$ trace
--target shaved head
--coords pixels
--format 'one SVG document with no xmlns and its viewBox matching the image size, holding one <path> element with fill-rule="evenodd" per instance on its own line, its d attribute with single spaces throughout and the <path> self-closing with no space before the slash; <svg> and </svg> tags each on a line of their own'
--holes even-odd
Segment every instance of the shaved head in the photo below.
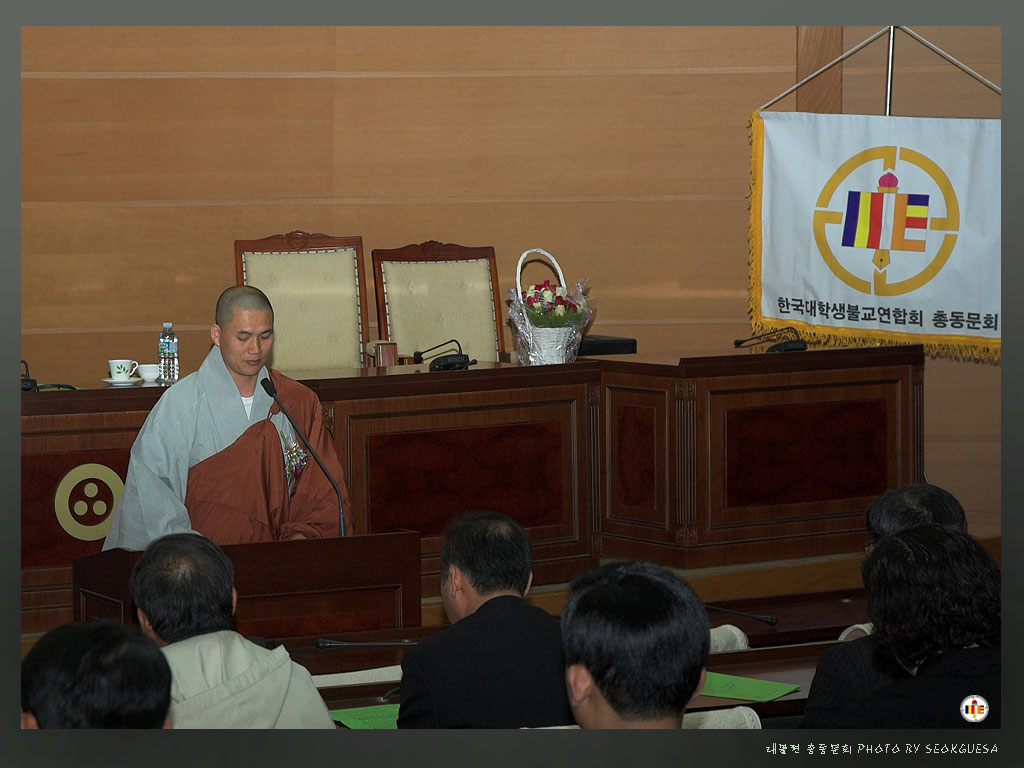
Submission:
<svg viewBox="0 0 1024 768">
<path fill-rule="evenodd" d="M 222 292 L 216 303 L 215 318 L 215 324 L 223 328 L 230 323 L 236 310 L 247 311 L 269 311 L 273 320 L 273 308 L 267 296 L 261 291 L 253 286 L 237 285 L 229 288 Z"/>
</svg>

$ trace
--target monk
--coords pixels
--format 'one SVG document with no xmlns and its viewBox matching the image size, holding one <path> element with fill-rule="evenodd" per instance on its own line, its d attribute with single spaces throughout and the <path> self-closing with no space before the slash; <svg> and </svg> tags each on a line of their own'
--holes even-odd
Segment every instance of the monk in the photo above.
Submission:
<svg viewBox="0 0 1024 768">
<path fill-rule="evenodd" d="M 274 341 L 274 313 L 268 298 L 253 286 L 232 286 L 219 296 L 211 337 L 214 345 L 199 369 L 170 387 L 154 406 L 132 446 L 125 487 L 114 513 L 103 548 L 145 549 L 148 543 L 166 534 L 195 531 L 221 545 L 228 544 L 339 536 L 338 498 L 331 484 L 293 429 L 282 411 L 258 382 L 269 376 L 282 402 L 334 478 L 342 494 L 347 533 L 354 531 L 345 479 L 315 393 L 265 365 Z"/>
</svg>

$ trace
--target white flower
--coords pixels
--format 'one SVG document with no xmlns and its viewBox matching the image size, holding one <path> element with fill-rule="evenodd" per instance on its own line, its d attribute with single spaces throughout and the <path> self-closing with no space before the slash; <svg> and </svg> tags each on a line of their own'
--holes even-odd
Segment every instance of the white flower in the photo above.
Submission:
<svg viewBox="0 0 1024 768">
<path fill-rule="evenodd" d="M 557 305 L 554 310 L 554 314 L 561 316 L 566 313 L 566 305 Z"/>
<path fill-rule="evenodd" d="M 545 302 L 550 302 L 554 299 L 554 295 L 551 290 L 546 289 L 542 291 L 542 296 Z"/>
</svg>

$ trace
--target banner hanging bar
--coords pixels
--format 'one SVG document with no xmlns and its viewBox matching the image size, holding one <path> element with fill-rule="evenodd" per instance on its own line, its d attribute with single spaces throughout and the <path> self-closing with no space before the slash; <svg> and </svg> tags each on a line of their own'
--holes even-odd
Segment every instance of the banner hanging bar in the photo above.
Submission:
<svg viewBox="0 0 1024 768">
<path fill-rule="evenodd" d="M 946 52 L 939 48 L 923 37 L 909 28 L 900 26 L 902 27 L 897 27 L 925 46 L 979 81 L 997 93 L 1001 95 L 1001 88 L 984 77 Z"/>
<path fill-rule="evenodd" d="M 890 116 L 891 110 L 892 77 L 893 67 L 894 35 L 894 26 L 889 26 L 888 31 L 889 37 L 888 42 L 887 67 L 886 89 L 885 102 L 885 117 Z"/>
<path fill-rule="evenodd" d="M 866 39 L 848 50 L 761 106 L 758 110 L 765 110 L 832 67 L 852 55 L 891 30 L 894 27 L 883 27 Z M 979 74 L 908 27 L 896 26 L 895 29 L 900 29 L 910 36 L 994 91 L 1001 95 L 1001 88 Z"/>
</svg>

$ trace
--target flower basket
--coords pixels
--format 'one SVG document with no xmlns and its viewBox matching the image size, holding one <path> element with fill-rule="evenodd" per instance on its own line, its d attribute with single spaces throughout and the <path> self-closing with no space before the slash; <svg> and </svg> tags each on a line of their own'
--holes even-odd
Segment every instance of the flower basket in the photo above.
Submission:
<svg viewBox="0 0 1024 768">
<path fill-rule="evenodd" d="M 522 254 L 517 265 L 515 291 L 510 291 L 510 311 L 519 359 L 522 364 L 537 365 L 568 363 L 576 359 L 583 331 L 592 314 L 583 292 L 584 282 L 579 282 L 574 292 L 567 289 L 561 268 L 553 256 L 542 249 L 529 249 Z M 548 259 L 558 276 L 558 284 L 553 286 L 547 281 L 524 291 L 520 280 L 523 264 L 531 254 L 540 254 Z"/>
</svg>

